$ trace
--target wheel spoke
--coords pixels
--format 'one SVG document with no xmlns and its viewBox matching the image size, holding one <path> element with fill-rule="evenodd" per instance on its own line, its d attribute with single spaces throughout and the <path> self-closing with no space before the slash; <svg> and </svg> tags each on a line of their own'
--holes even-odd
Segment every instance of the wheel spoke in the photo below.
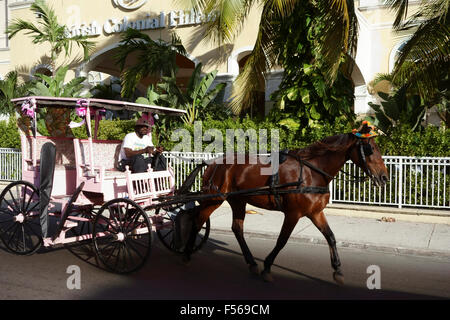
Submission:
<svg viewBox="0 0 450 320">
<path fill-rule="evenodd" d="M 16 207 L 15 208 L 19 211 L 15 211 L 20 213 L 20 207 L 11 191 L 11 189 L 9 189 L 8 192 L 9 192 Z M 5 199 L 5 200 L 7 203 L 9 202 Z"/>
<path fill-rule="evenodd" d="M 4 198 L 3 200 L 5 201 L 9 208 L 10 207 L 14 213 L 19 214 L 21 213 L 18 210 L 17 212 L 17 208 L 7 200 Z"/>
<path fill-rule="evenodd" d="M 11 236 L 8 241 L 7 244 L 8 248 L 9 247 L 11 242 L 14 237 L 19 226 L 16 222 L 14 225 L 15 227 L 14 231 L 11 235 Z"/>
<path fill-rule="evenodd" d="M 27 209 L 27 213 L 31 212 L 41 203 L 39 201 L 35 203 L 31 208 Z"/>
<path fill-rule="evenodd" d="M 111 242 L 113 243 L 110 243 L 110 245 L 114 245 L 114 248 L 113 249 L 106 260 L 104 262 L 106 266 L 107 264 L 107 263 L 113 254 L 117 247 L 117 244 L 119 243 L 115 242 Z"/>
<path fill-rule="evenodd" d="M 24 225 L 28 228 L 29 228 L 29 229 L 33 234 L 39 238 L 42 236 L 38 234 L 37 234 L 34 229 L 33 229 L 31 225 L 27 224 Z"/>
<path fill-rule="evenodd" d="M 116 230 L 116 228 L 110 221 L 109 223 L 109 219 L 108 219 L 102 215 L 103 216 L 99 216 L 99 219 L 101 219 L 116 232 L 114 233 L 116 234 L 120 232 L 117 228 Z M 103 231 L 107 231 L 109 230 L 105 230 Z"/>
<path fill-rule="evenodd" d="M 120 255 L 121 249 L 122 249 L 122 245 L 123 244 L 119 243 L 119 248 L 117 256 L 113 270 L 116 270 Z"/>
<path fill-rule="evenodd" d="M 130 241 L 128 244 L 133 251 L 137 253 L 138 256 L 142 259 L 144 258 L 139 251 L 139 250 L 136 249 L 136 246 L 135 248 L 133 244 L 134 242 L 135 241 Z"/>
<path fill-rule="evenodd" d="M 26 245 L 25 234 L 24 227 L 23 223 L 21 227 L 22 231 L 23 247 L 23 248 L 22 252 L 26 252 Z"/>
<path fill-rule="evenodd" d="M 33 191 L 28 200 L 26 207 L 24 207 L 26 212 L 32 211 L 28 209 L 30 204 L 32 200 L 35 193 L 36 193 L 33 189 Z"/>
<path fill-rule="evenodd" d="M 138 227 L 143 224 L 137 221 L 140 215 L 141 214 L 137 214 L 132 221 L 128 224 L 126 230 L 125 228 L 125 233 L 128 234 L 132 232 L 138 228 Z M 131 225 L 133 227 L 132 229 L 128 229 L 128 227 Z"/>
</svg>

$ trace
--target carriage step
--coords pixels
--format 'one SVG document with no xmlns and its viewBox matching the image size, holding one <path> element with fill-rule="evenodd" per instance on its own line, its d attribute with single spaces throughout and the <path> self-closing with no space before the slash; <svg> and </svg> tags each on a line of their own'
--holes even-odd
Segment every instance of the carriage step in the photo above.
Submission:
<svg viewBox="0 0 450 320">
<path fill-rule="evenodd" d="M 75 227 L 79 224 L 73 221 L 66 220 L 64 224 L 64 228 L 68 228 L 67 229 Z M 58 224 L 60 223 L 59 221 Z"/>
</svg>

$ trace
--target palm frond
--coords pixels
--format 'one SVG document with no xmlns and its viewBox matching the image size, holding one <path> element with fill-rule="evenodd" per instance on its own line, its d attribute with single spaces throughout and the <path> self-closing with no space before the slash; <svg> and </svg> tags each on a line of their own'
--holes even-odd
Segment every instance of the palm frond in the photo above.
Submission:
<svg viewBox="0 0 450 320">
<path fill-rule="evenodd" d="M 330 0 L 318 1 L 319 8 L 322 14 L 325 27 L 324 32 L 325 35 L 323 41 L 320 41 L 319 46 L 324 60 L 328 67 L 326 76 L 329 84 L 333 83 L 336 77 L 340 65 L 345 56 L 347 55 L 354 59 L 356 54 L 358 31 L 358 25 L 354 7 L 354 1 L 350 0 Z"/>
<path fill-rule="evenodd" d="M 399 55 L 392 73 L 394 83 L 398 83 L 416 81 L 420 82 L 419 88 L 422 97 L 428 96 L 427 91 L 437 85 L 438 77 L 435 76 L 440 73 L 443 67 L 450 62 L 450 34 L 448 26 L 439 22 L 439 17 L 424 21 L 409 40 L 407 41 Z"/>
<path fill-rule="evenodd" d="M 29 34 L 33 35 L 37 37 L 43 37 L 44 35 L 42 31 L 33 24 L 23 20 L 19 19 L 16 19 L 12 21 L 12 22 L 8 27 L 6 31 L 7 34 L 9 39 L 13 38 L 18 32 L 23 31 L 28 35 Z"/>
<path fill-rule="evenodd" d="M 245 65 L 242 71 L 236 79 L 232 89 L 230 107 L 235 114 L 239 114 L 243 110 L 249 108 L 256 103 L 257 99 L 258 93 L 265 91 L 265 77 L 275 64 L 277 58 L 276 49 L 274 45 L 277 39 L 278 34 L 274 28 L 272 22 L 281 19 L 277 12 L 272 10 L 271 3 L 264 5 L 262 15 L 267 18 L 261 20 L 257 37 L 254 48 Z"/>
<path fill-rule="evenodd" d="M 409 0 L 384 0 L 384 4 L 388 5 L 391 10 L 395 11 L 396 16 L 393 24 L 393 28 L 395 29 L 399 29 L 402 25 L 403 20 L 406 20 L 408 12 L 408 8 Z"/>
</svg>

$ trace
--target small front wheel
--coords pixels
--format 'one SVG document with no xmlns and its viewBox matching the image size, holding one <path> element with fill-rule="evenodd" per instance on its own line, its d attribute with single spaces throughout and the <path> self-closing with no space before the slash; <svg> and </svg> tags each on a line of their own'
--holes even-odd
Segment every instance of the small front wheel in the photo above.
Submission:
<svg viewBox="0 0 450 320">
<path fill-rule="evenodd" d="M 150 253 L 151 244 L 152 238 L 151 233 L 152 229 L 150 220 L 140 206 L 130 199 L 122 198 L 118 198 L 105 203 L 100 209 L 93 222 L 93 232 L 92 234 L 94 247 L 99 260 L 108 270 L 117 273 L 124 274 L 134 272 L 144 265 Z"/>
<path fill-rule="evenodd" d="M 161 222 L 160 226 L 156 225 L 156 233 L 159 239 L 166 248 L 173 252 L 180 254 L 184 252 L 175 248 L 175 214 L 169 211 L 164 210 L 164 208 L 157 208 L 155 214 L 160 216 Z M 197 235 L 193 249 L 193 253 L 201 249 L 201 248 L 206 242 L 209 236 L 210 230 L 210 219 L 208 218 Z"/>
</svg>

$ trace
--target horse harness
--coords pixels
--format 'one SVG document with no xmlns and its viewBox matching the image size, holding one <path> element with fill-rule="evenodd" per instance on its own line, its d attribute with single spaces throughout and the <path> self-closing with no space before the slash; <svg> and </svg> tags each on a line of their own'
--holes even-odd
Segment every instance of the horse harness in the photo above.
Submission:
<svg viewBox="0 0 450 320">
<path fill-rule="evenodd" d="M 298 181 L 292 185 L 297 185 L 297 189 L 281 190 L 277 190 L 281 187 L 285 187 L 285 185 L 279 185 L 279 179 L 278 170 L 269 178 L 269 182 L 271 194 L 268 194 L 274 196 L 276 208 L 281 211 L 281 194 L 290 193 L 309 193 L 324 194 L 329 193 L 329 188 L 317 186 L 301 187 L 303 180 L 302 176 L 303 174 L 303 165 L 304 165 L 328 178 L 333 180 L 334 176 L 329 175 L 329 174 L 305 160 L 300 158 L 298 155 L 290 153 L 286 150 L 280 151 L 280 159 L 279 164 L 283 163 L 286 159 L 286 155 L 292 157 L 299 162 L 300 168 L 300 173 Z M 366 161 L 366 157 L 373 154 L 373 147 L 368 143 L 363 143 L 359 137 L 357 142 L 356 142 L 364 171 L 370 175 L 371 173 Z M 343 173 L 354 178 L 353 182 L 360 182 L 364 181 L 369 177 L 365 176 L 357 177 L 342 170 L 339 170 Z"/>
<path fill-rule="evenodd" d="M 306 166 L 328 178 L 334 179 L 334 177 L 295 154 L 290 153 L 286 150 L 279 152 L 280 158 L 279 164 L 284 162 L 287 156 L 292 157 L 299 162 L 300 168 L 300 173 L 298 181 L 279 185 L 279 179 L 278 170 L 270 176 L 268 186 L 246 190 L 235 191 L 230 193 L 222 194 L 217 186 L 213 184 L 213 178 L 218 167 L 216 163 L 213 172 L 208 180 L 208 184 L 207 188 L 215 190 L 224 200 L 229 196 L 241 194 L 255 195 L 263 195 L 274 196 L 276 208 L 281 211 L 281 195 L 291 193 L 305 193 L 324 194 L 329 193 L 329 188 L 320 186 L 300 186 L 303 182 L 303 166 Z M 368 143 L 363 143 L 362 139 L 358 138 L 357 145 L 363 168 L 370 176 L 371 173 L 367 166 L 366 157 L 371 155 L 373 152 L 372 146 Z M 368 178 L 363 176 L 357 177 L 342 170 L 339 170 L 343 173 L 354 178 L 353 182 L 358 182 L 366 180 Z M 298 187 L 294 189 L 281 189 L 293 186 Z M 202 166 L 207 163 L 204 162 L 198 166 Z"/>
</svg>

